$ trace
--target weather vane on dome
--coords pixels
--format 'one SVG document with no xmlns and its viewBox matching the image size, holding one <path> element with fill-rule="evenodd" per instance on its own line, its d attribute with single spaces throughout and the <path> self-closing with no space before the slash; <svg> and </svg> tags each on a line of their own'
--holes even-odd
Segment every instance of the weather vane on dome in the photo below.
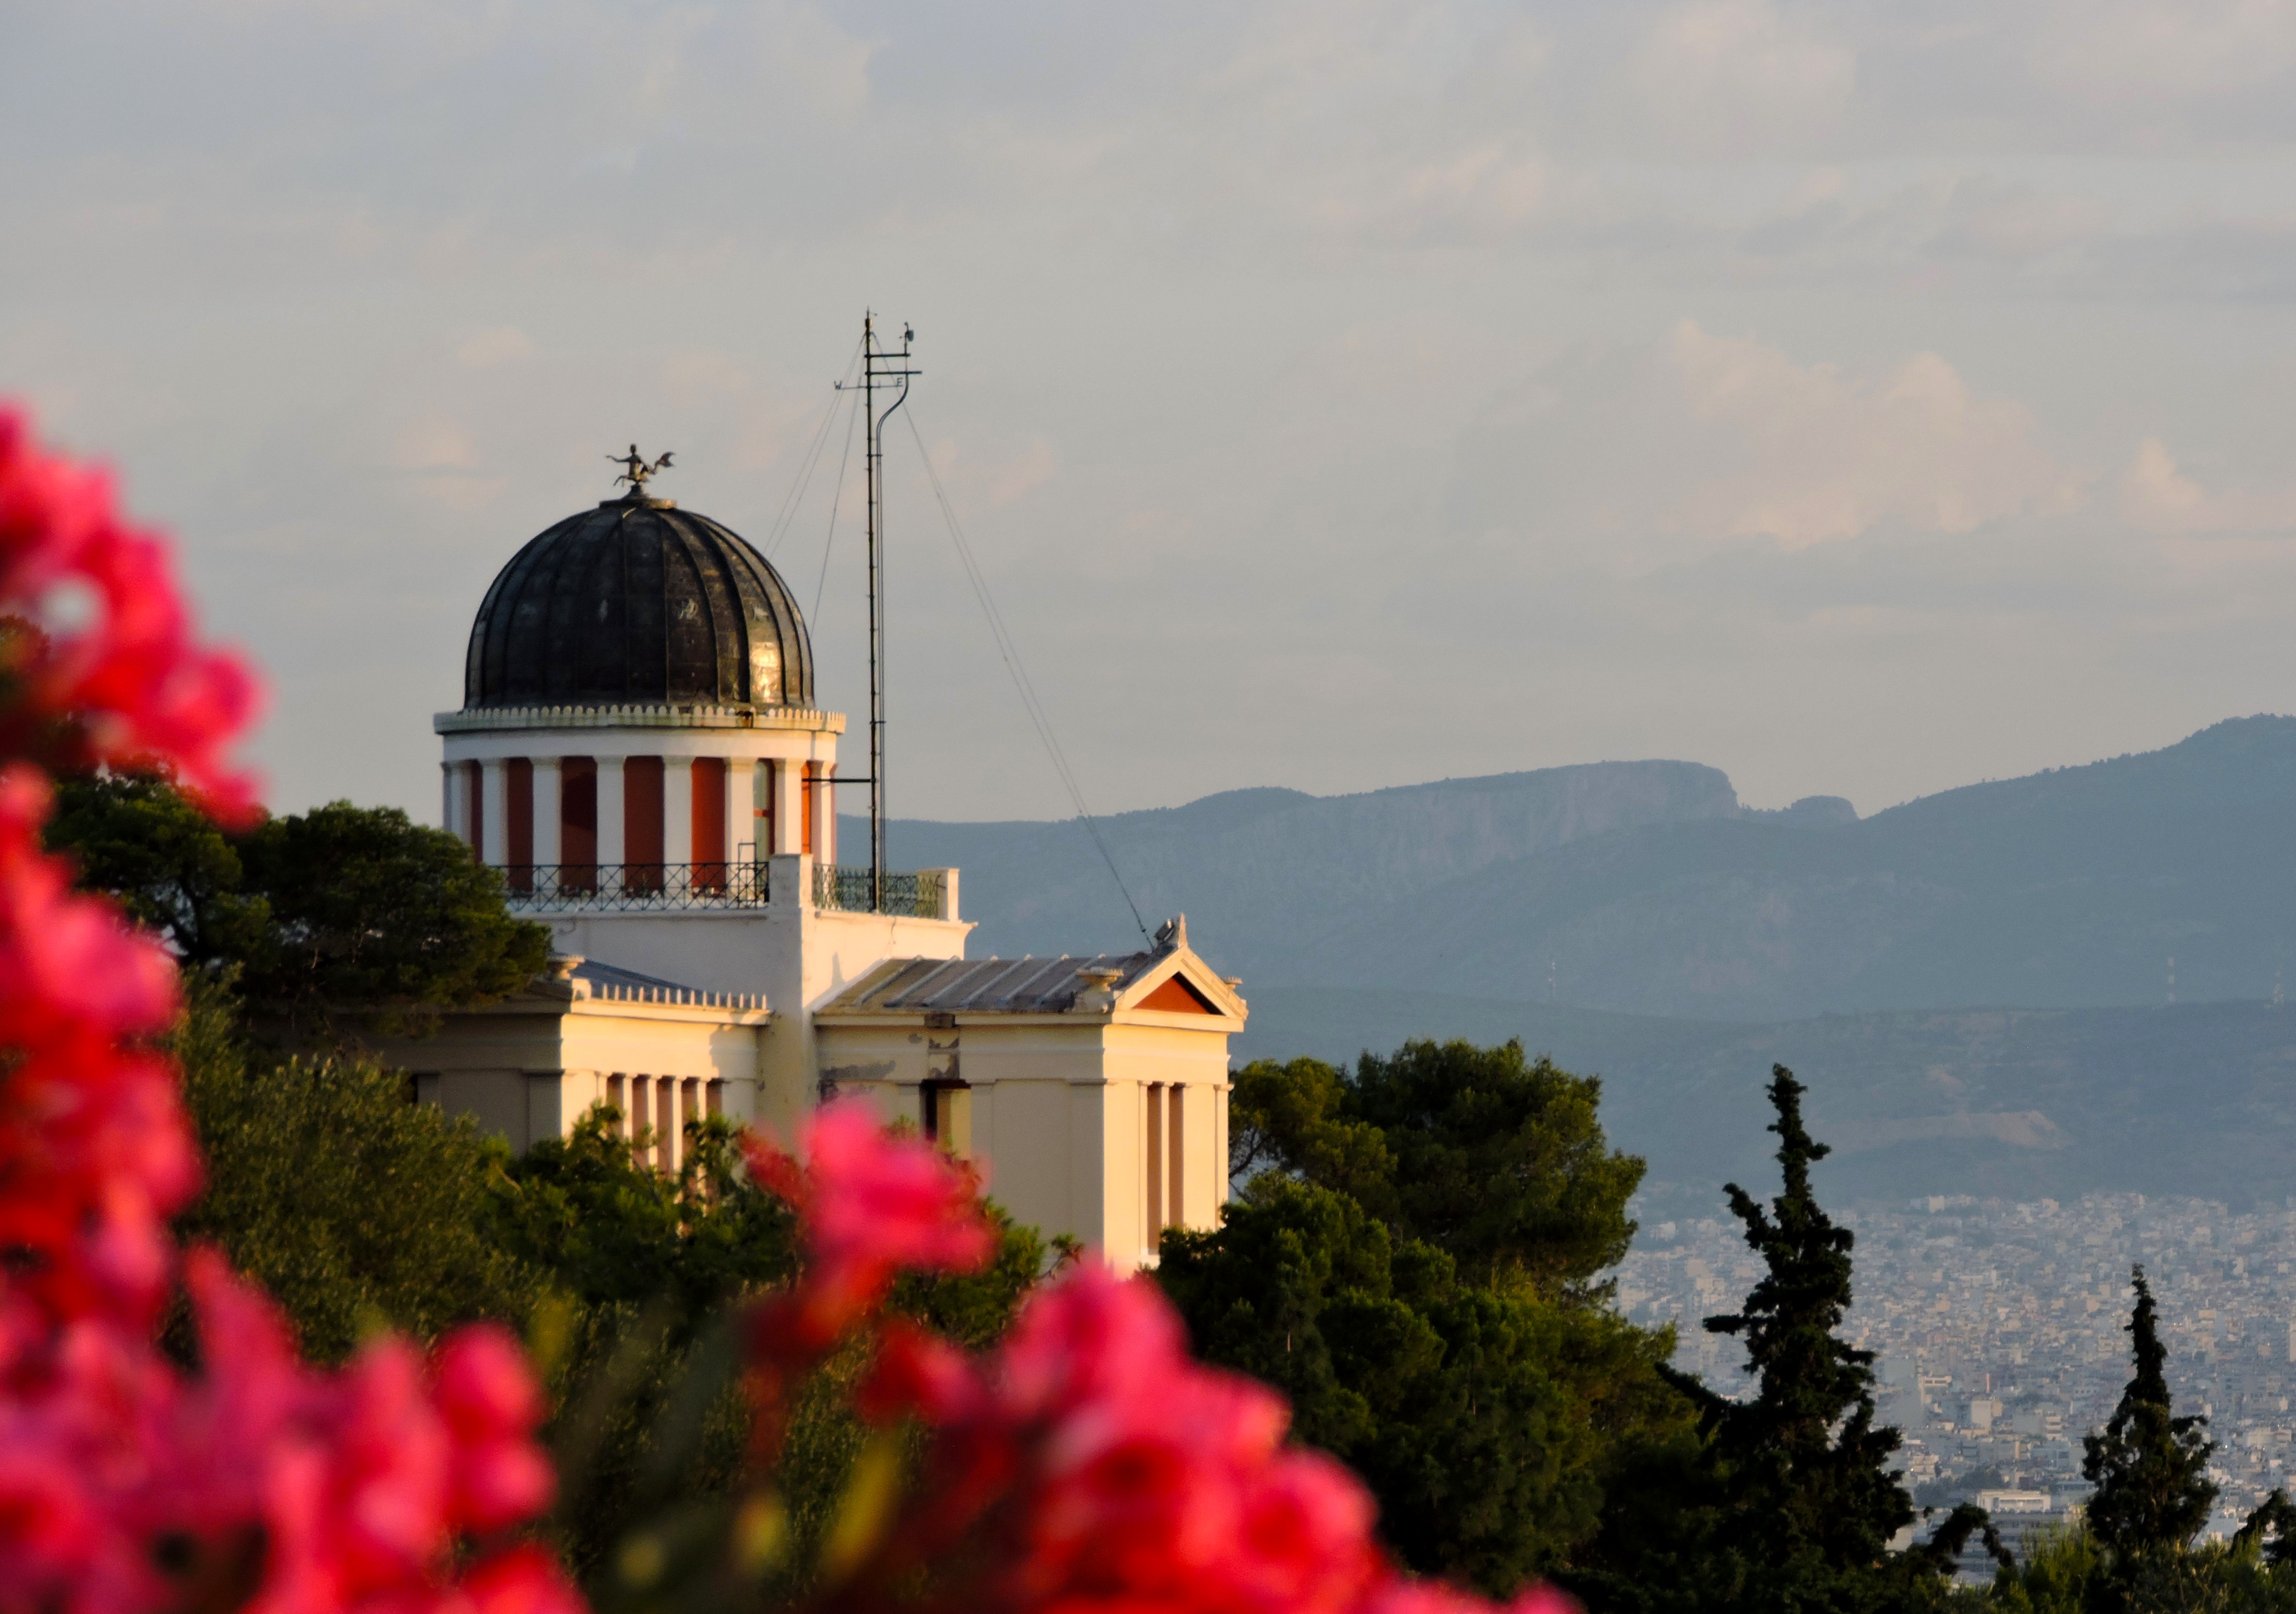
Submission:
<svg viewBox="0 0 2296 1614">
<path fill-rule="evenodd" d="M 652 476 L 672 465 L 672 452 L 667 451 L 649 465 L 634 443 L 626 455 L 607 455 L 608 460 L 625 466 L 625 472 L 615 479 L 616 485 L 628 483 L 630 498 L 644 497 L 644 485 Z"/>
</svg>

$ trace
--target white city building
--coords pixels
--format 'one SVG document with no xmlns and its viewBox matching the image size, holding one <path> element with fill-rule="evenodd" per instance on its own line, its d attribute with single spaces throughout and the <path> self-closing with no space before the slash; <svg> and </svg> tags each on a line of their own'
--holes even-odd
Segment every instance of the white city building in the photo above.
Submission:
<svg viewBox="0 0 2296 1614">
<path fill-rule="evenodd" d="M 685 1120 L 718 1112 L 787 1137 L 808 1110 L 835 1093 L 860 1094 L 982 1165 L 992 1192 L 1019 1220 L 1082 1239 L 1121 1267 L 1152 1258 L 1163 1226 L 1211 1227 L 1226 1196 L 1227 1038 L 1244 1025 L 1245 1001 L 1189 948 L 1179 920 L 1136 954 L 967 962 L 957 870 L 881 873 L 837 863 L 834 786 L 844 717 L 816 707 L 808 631 L 779 574 L 735 532 L 638 487 L 550 527 L 509 560 L 480 603 L 468 644 L 463 709 L 440 715 L 444 823 L 505 873 L 512 910 L 553 926 L 552 971 L 505 1003 L 451 1016 L 440 1035 L 390 1047 L 425 1097 L 473 1113 L 519 1147 L 566 1130 L 601 1101 L 655 1134 L 654 1163 L 675 1168 Z"/>
</svg>

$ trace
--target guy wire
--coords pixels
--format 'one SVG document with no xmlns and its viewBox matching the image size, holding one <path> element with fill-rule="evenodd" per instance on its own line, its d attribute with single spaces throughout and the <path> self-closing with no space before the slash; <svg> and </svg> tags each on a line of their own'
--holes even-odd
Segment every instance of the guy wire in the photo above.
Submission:
<svg viewBox="0 0 2296 1614">
<path fill-rule="evenodd" d="M 856 400 L 849 411 L 849 427 L 833 494 L 824 547 L 816 583 L 816 590 L 808 620 L 817 623 L 827 569 L 832 551 L 838 512 L 848 468 L 855 428 L 861 405 Z M 859 393 L 854 392 L 847 395 L 857 400 Z"/>
<path fill-rule="evenodd" d="M 1152 946 L 1152 938 L 1092 813 L 1022 663 L 1018 648 L 1006 627 L 925 447 L 912 406 L 905 418 L 970 584 L 988 621 L 999 654 L 1020 694 L 1029 718 L 1081 820 L 1129 909 L 1142 937 Z"/>
<path fill-rule="evenodd" d="M 800 473 L 768 532 L 762 552 L 769 561 L 787 535 L 816 468 L 840 397 L 835 389 L 800 464 Z M 840 382 L 850 377 L 854 365 L 850 357 Z"/>
</svg>

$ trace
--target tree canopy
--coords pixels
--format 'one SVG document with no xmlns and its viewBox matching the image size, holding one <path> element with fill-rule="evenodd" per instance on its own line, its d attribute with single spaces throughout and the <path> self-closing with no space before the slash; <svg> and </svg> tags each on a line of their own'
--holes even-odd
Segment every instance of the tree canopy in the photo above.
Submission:
<svg viewBox="0 0 2296 1614">
<path fill-rule="evenodd" d="M 1410 1041 L 1391 1056 L 1364 1055 L 1349 1076 L 1314 1060 L 1253 1063 L 1238 1073 L 1231 1100 L 1231 1151 L 1236 1170 L 1275 1169 L 1345 1193 L 1398 1234 L 1444 1250 L 1466 1282 L 1521 1281 L 1553 1295 L 1574 1297 L 1625 1254 L 1635 1228 L 1624 1208 L 1644 1173 L 1641 1159 L 1610 1150 L 1599 1120 L 1600 1080 L 1563 1072 L 1545 1058 L 1529 1059 L 1518 1040 L 1488 1049 L 1456 1042 Z"/>
<path fill-rule="evenodd" d="M 1461 1282 L 1450 1256 L 1421 1241 L 1397 1237 L 1348 1195 L 1280 1176 L 1263 1178 L 1216 1232 L 1166 1233 L 1158 1277 L 1185 1318 L 1201 1355 L 1275 1384 L 1292 1400 L 1295 1437 L 1332 1452 L 1357 1470 L 1380 1500 L 1382 1534 L 1406 1563 L 1502 1594 L 1551 1569 L 1596 1528 L 1614 1444 L 1624 1431 L 1687 1413 L 1654 1375 L 1672 1337 L 1632 1328 L 1604 1309 L 1559 1305 L 1522 1289 L 1497 1290 Z"/>
<path fill-rule="evenodd" d="M 161 935 L 186 963 L 251 962 L 264 944 L 270 922 L 268 905 L 260 893 L 247 889 L 239 846 L 202 811 L 165 781 L 146 775 L 69 776 L 60 783 L 55 812 L 45 832 L 48 845 L 70 856 L 84 887 L 111 893 L 135 922 Z"/>
<path fill-rule="evenodd" d="M 75 859 L 82 886 L 116 895 L 135 919 L 164 935 L 188 965 L 228 971 L 248 997 L 305 1019 L 332 1010 L 373 1011 L 398 1023 L 418 1022 L 443 1009 L 500 1000 L 540 971 L 548 954 L 547 929 L 507 914 L 501 873 L 477 862 L 455 835 L 414 824 L 403 811 L 334 802 L 305 814 L 266 818 L 242 835 L 226 835 L 163 779 L 101 774 L 64 780 L 48 843 Z"/>
<path fill-rule="evenodd" d="M 1632 1327 L 1600 1302 L 1595 1277 L 1622 1253 L 1633 1228 L 1623 1211 L 1643 1163 L 1609 1149 L 1595 1113 L 1600 1085 L 1526 1057 L 1519 1043 L 1487 1049 L 1459 1043 L 1411 1043 L 1389 1059 L 1367 1055 L 1348 1074 L 1315 1060 L 1252 1063 L 1236 1073 L 1230 1105 L 1231 1166 L 1251 1179 L 1218 1231 L 1166 1233 L 1158 1275 L 1206 1358 L 1267 1380 L 1292 1398 L 1294 1437 L 1334 1453 L 1363 1474 L 1381 1503 L 1382 1534 L 1406 1563 L 1503 1594 L 1551 1570 L 1596 1532 L 1622 1452 L 1687 1437 L 1692 1405 L 1660 1376 L 1673 1334 Z"/>
</svg>

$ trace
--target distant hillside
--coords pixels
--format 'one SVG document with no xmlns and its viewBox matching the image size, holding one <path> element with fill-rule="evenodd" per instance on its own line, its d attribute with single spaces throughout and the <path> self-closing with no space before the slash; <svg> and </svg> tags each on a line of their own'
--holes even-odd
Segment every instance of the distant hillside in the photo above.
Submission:
<svg viewBox="0 0 2296 1614">
<path fill-rule="evenodd" d="M 2267 997 L 2296 937 L 2296 718 L 2229 720 L 2163 750 L 1940 793 L 1859 821 L 1836 799 L 1816 799 L 1783 813 L 1742 813 L 1723 774 L 1675 761 L 1603 764 L 1332 798 L 1256 790 L 1105 821 L 1105 833 L 1150 922 L 1185 909 L 1196 944 L 1257 996 L 1267 987 L 1354 987 L 1525 1001 L 1559 1003 L 1642 1014 L 1767 1021 L 1833 1012 L 1997 1004 L 2041 1007 L 2162 1004 L 2172 955 L 2181 1000 Z M 962 865 L 976 954 L 1081 951 L 1127 946 L 1131 925 L 1080 825 L 894 823 L 890 852 L 900 866 Z"/>
<path fill-rule="evenodd" d="M 2062 1006 L 2164 1003 L 2171 956 L 2182 1000 L 2267 997 L 2296 933 L 2296 718 L 2258 717 L 2219 724 L 2164 750 L 1940 793 L 1847 825 L 1812 828 L 1742 818 L 1644 827 L 1566 846 L 1413 895 L 1321 937 L 1261 979 L 1290 985 L 1359 984 L 1502 997 L 1532 996 L 1553 968 L 1558 1001 L 1638 1012 L 1769 1019 L 1834 1012 L 1988 1004 Z"/>
<path fill-rule="evenodd" d="M 1572 841 L 1649 824 L 1734 816 L 1740 808 L 1726 774 L 1698 764 L 1656 761 L 1585 765 L 1323 799 L 1277 788 L 1232 791 L 1173 808 L 1116 815 L 1099 823 L 1149 925 L 1185 911 L 1193 941 L 1217 965 L 1248 977 L 1299 973 L 1285 966 L 1321 934 L 1478 870 L 1504 865 Z M 952 823 L 897 820 L 889 826 L 889 856 L 896 867 L 960 866 L 964 914 L 980 923 L 969 949 L 976 956 L 1130 949 L 1140 938 L 1098 854 L 1079 822 Z M 840 823 L 843 845 L 865 845 L 865 821 L 848 817 Z"/>
<path fill-rule="evenodd" d="M 1889 1012 L 1761 1025 L 1663 1019 L 1420 994 L 1262 987 L 1237 1049 L 1239 1059 L 1310 1054 L 1339 1063 L 1366 1048 L 1387 1052 L 1414 1035 L 1496 1043 L 1513 1036 L 1571 1070 L 1604 1078 L 1603 1120 L 1613 1143 L 1647 1157 L 1653 1215 L 1715 1214 L 1725 1179 L 1759 1189 L 1773 1182 L 1762 1090 L 1773 1061 L 1789 1064 L 1809 1086 L 1813 1129 L 1836 1151 L 1819 1168 L 1820 1190 L 1844 1203 L 1939 1194 L 2071 1199 L 2094 1187 L 2276 1205 L 2296 1191 L 2296 1011 L 2253 1002 L 2093 1010 Z"/>
</svg>

